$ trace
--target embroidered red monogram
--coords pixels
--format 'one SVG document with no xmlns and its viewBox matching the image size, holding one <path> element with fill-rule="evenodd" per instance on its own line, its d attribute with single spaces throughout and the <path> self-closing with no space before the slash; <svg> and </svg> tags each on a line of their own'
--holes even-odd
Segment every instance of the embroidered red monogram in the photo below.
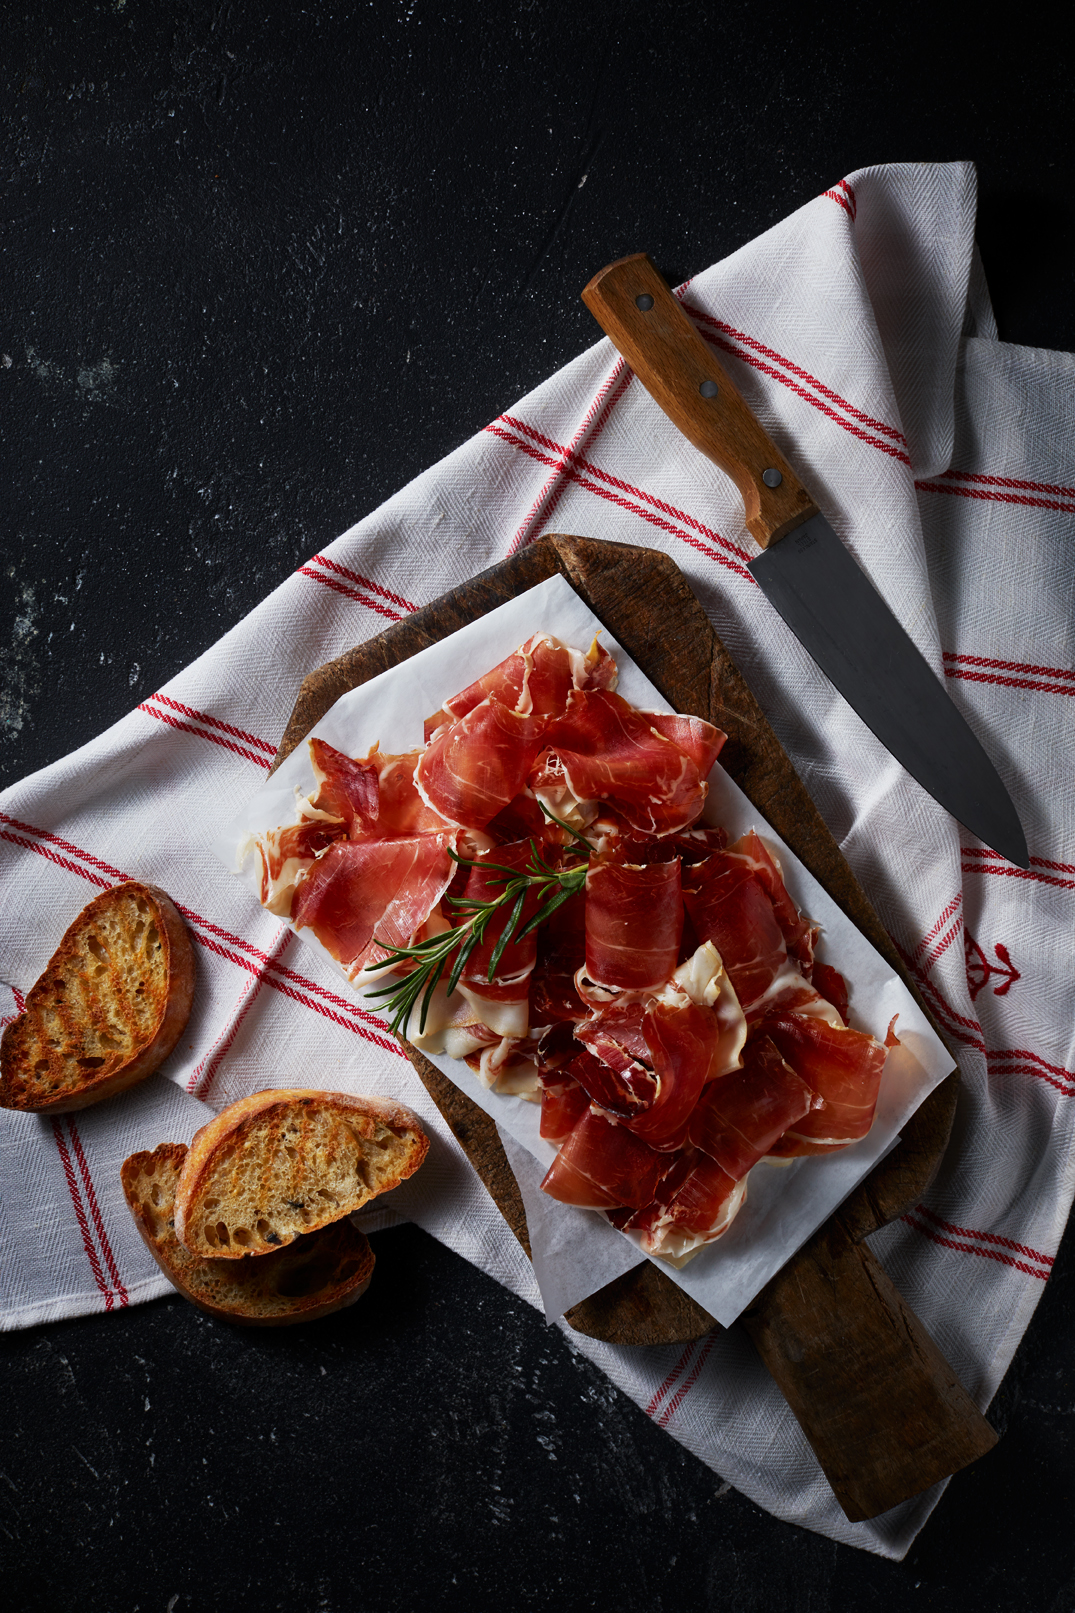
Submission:
<svg viewBox="0 0 1075 1613">
<path fill-rule="evenodd" d="M 964 942 L 967 976 L 973 1002 L 994 974 L 1003 982 L 993 986 L 993 995 L 1005 996 L 1013 983 L 1021 978 L 1021 974 L 1012 963 L 1007 948 L 1000 941 L 993 944 L 998 961 L 995 965 L 989 961 L 982 949 L 971 935 L 964 931 Z"/>
</svg>

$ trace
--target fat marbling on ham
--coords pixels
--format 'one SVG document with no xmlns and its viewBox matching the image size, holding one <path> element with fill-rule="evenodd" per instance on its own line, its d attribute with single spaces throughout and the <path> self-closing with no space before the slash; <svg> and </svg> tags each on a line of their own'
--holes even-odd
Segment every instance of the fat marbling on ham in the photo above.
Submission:
<svg viewBox="0 0 1075 1613">
<path fill-rule="evenodd" d="M 465 928 L 484 903 L 491 910 L 449 997 L 443 977 L 428 994 L 425 1028 L 407 1020 L 406 1033 L 419 1047 L 466 1058 L 488 1087 L 541 1104 L 540 1134 L 559 1148 L 542 1187 L 561 1202 L 600 1211 L 654 1254 L 680 1263 L 724 1232 L 744 1199 L 749 1173 L 765 1161 L 833 1151 L 866 1134 L 872 1122 L 887 1047 L 848 1024 L 847 985 L 835 968 L 814 958 L 818 928 L 796 908 L 771 849 L 753 829 L 735 842 L 700 818 L 724 735 L 701 717 L 639 711 L 616 692 L 616 661 L 596 640 L 587 653 L 539 632 L 427 717 L 421 749 L 348 757 L 316 737 L 308 741 L 316 788 L 297 806 L 297 821 L 258 837 L 262 902 L 314 934 L 354 981 L 384 980 L 375 967 L 391 951 Z M 520 893 L 517 906 L 503 904 L 508 879 Z M 560 905 L 541 907 L 564 876 Z"/>
</svg>

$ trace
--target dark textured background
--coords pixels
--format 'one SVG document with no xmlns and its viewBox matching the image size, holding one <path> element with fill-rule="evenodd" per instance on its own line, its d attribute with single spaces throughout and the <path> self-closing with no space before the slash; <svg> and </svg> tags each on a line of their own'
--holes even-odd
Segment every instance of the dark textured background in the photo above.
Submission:
<svg viewBox="0 0 1075 1613">
<path fill-rule="evenodd" d="M 1050 25 L 992 38 L 965 9 L 636 3 L 452 5 L 131 0 L 15 6 L 0 0 L 0 91 L 4 189 L 0 220 L 0 783 L 9 783 L 80 744 L 185 665 L 313 552 L 595 338 L 577 291 L 610 258 L 645 247 L 674 282 L 704 268 L 857 166 L 884 160 L 974 158 L 981 180 L 980 241 L 1003 340 L 1075 348 L 1071 87 Z M 527 1307 L 410 1227 L 379 1236 L 375 1288 L 353 1312 L 279 1336 L 234 1333 L 176 1300 L 5 1337 L 0 1549 L 10 1605 L 31 1609 L 379 1613 L 423 1607 L 839 1612 L 846 1607 L 1068 1613 L 1075 1605 L 1073 1373 L 1075 1258 L 1071 1235 L 991 1416 L 1005 1434 L 996 1452 L 956 1479 L 904 1565 L 891 1565 L 775 1522 L 718 1480 L 620 1396 Z"/>
</svg>

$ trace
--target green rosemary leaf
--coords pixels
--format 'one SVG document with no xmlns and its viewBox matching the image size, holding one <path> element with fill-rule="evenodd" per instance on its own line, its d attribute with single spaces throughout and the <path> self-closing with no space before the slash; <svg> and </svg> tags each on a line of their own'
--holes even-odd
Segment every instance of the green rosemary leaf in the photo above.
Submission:
<svg viewBox="0 0 1075 1613">
<path fill-rule="evenodd" d="M 528 886 L 524 885 L 519 891 L 513 910 L 495 947 L 491 956 L 487 976 L 488 981 L 492 984 L 497 966 L 510 940 L 514 929 L 522 912 L 527 892 Z"/>
<path fill-rule="evenodd" d="M 465 941 L 463 941 L 450 973 L 446 995 L 450 996 L 457 986 L 463 970 L 474 948 L 478 944 L 479 936 L 472 931 Z"/>
<path fill-rule="evenodd" d="M 434 971 L 430 970 L 430 978 L 422 1002 L 419 1026 L 419 1035 L 424 1034 L 427 1016 L 431 1001 L 442 973 L 443 964 Z"/>
<path fill-rule="evenodd" d="M 561 889 L 540 909 L 520 932 L 516 939 L 520 941 L 547 920 L 575 891 L 571 889 Z"/>
</svg>

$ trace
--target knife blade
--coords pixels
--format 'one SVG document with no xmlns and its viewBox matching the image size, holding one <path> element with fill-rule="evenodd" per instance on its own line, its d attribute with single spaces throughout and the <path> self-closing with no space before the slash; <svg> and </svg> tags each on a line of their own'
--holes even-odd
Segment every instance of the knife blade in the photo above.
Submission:
<svg viewBox="0 0 1075 1613">
<path fill-rule="evenodd" d="M 837 690 L 916 781 L 974 835 L 1022 869 L 1030 867 L 1026 841 L 1016 810 L 992 762 L 919 650 L 843 544 L 755 416 L 648 256 L 640 253 L 613 262 L 592 278 L 581 298 L 652 397 L 682 433 L 735 482 L 744 500 L 747 528 L 764 552 L 748 564 L 755 580 Z"/>
</svg>

